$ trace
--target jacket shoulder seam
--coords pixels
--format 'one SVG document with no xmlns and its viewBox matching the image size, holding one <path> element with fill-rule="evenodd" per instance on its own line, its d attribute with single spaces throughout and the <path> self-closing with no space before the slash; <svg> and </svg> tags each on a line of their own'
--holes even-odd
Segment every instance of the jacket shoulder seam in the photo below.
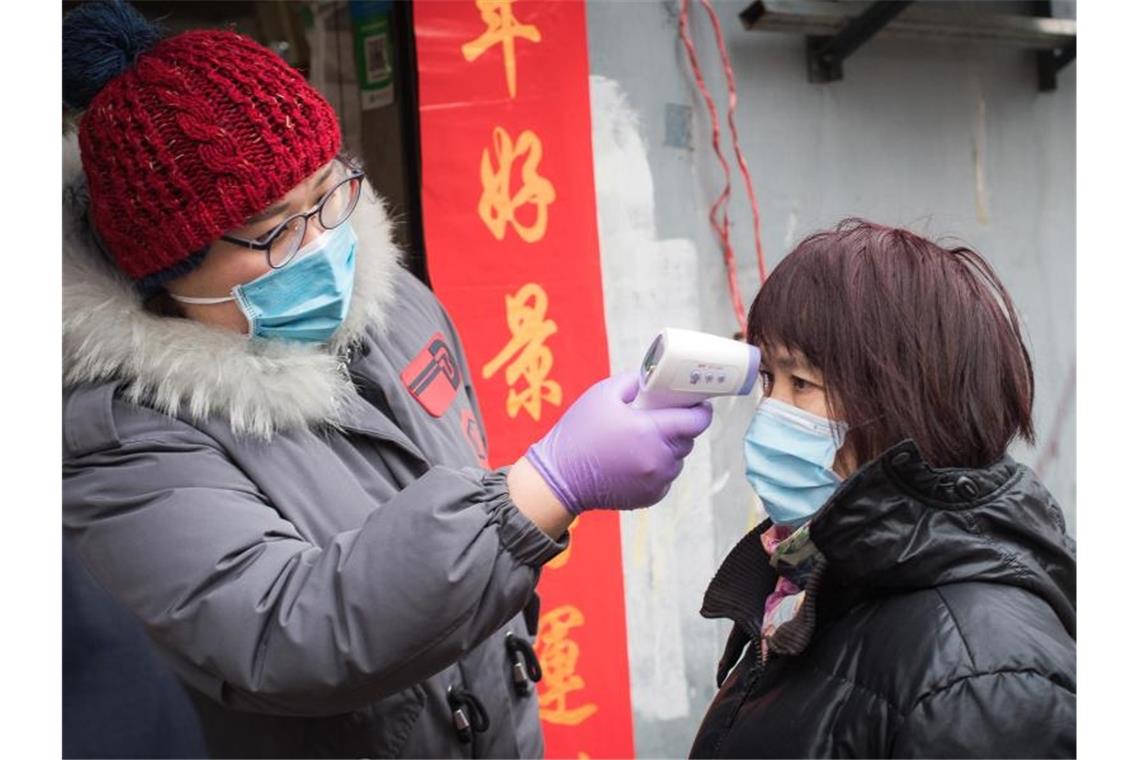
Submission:
<svg viewBox="0 0 1140 760">
<path fill-rule="evenodd" d="M 1069 684 L 1062 683 L 1057 679 L 1049 676 L 1031 668 L 998 668 L 991 670 L 969 674 L 955 678 L 946 683 L 931 689 L 916 699 L 907 711 L 901 713 L 903 720 L 899 722 L 887 742 L 888 756 L 892 754 L 894 746 L 902 729 L 918 707 L 930 699 L 946 692 L 950 689 L 968 680 L 999 675 L 1008 675 L 1029 676 L 1046 680 L 1054 686 L 1075 695 L 1075 685 L 1071 688 Z"/>
<path fill-rule="evenodd" d="M 201 428 L 179 417 L 165 413 L 146 404 L 122 399 L 116 399 L 134 409 L 142 410 L 181 430 L 187 430 L 193 433 L 201 445 L 225 454 L 225 448 L 217 438 Z M 161 448 L 171 445 L 170 429 L 151 430 L 130 435 L 118 434 L 114 445 L 100 450 L 119 449 L 142 445 L 142 446 L 153 445 Z M 97 452 L 92 451 L 84 453 L 75 459 Z M 115 418 L 113 409 L 110 417 Z"/>
<path fill-rule="evenodd" d="M 908 716 L 923 703 L 932 698 L 946 692 L 962 683 L 974 679 L 991 677 L 1001 675 L 1029 676 L 1046 680 L 1057 687 L 1075 695 L 1075 684 L 1066 683 L 1061 679 L 1042 672 L 1034 668 L 1019 667 L 1021 668 L 1006 667 L 971 673 L 956 677 L 945 683 L 932 688 L 918 697 L 904 714 Z"/>
<path fill-rule="evenodd" d="M 864 692 L 870 696 L 879 700 L 886 704 L 894 712 L 901 716 L 907 714 L 886 695 L 866 685 L 837 673 L 827 671 L 817 665 L 816 663 L 809 660 L 807 664 L 813 670 L 829 679 L 836 680 L 848 685 L 852 688 L 859 691 Z"/>
<path fill-rule="evenodd" d="M 977 662 L 973 652 L 958 620 L 950 604 L 939 587 L 934 587 L 933 590 L 937 595 L 947 612 L 964 647 L 970 659 L 970 663 L 972 667 L 977 668 Z"/>
<path fill-rule="evenodd" d="M 65 445 L 63 461 L 113 448 L 121 442 L 112 408 L 117 386 L 113 383 L 72 388 L 74 394 L 69 396 L 66 385 L 63 406 L 62 430 Z M 82 424 L 75 421 L 76 415 L 82 419 Z"/>
<path fill-rule="evenodd" d="M 1016 553 L 1010 550 L 1003 544 L 998 542 L 987 531 L 979 529 L 975 515 L 968 512 L 965 513 L 966 522 L 971 533 L 980 539 L 1001 557 L 1002 562 L 1013 571 L 1016 577 L 1020 579 L 1032 578 L 1033 574 L 1024 564 Z M 1019 478 L 1021 473 L 1019 470 Z"/>
</svg>

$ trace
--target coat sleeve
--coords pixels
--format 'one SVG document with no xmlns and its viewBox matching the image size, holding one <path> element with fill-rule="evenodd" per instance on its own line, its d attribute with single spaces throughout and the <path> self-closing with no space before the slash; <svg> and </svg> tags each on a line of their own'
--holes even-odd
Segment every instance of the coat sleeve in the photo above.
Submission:
<svg viewBox="0 0 1140 760">
<path fill-rule="evenodd" d="M 894 737 L 888 756 L 924 758 L 1006 757 L 1073 758 L 1076 752 L 1076 692 L 1034 671 L 1010 670 L 973 675 L 953 682 L 925 696 L 903 719 Z"/>
<path fill-rule="evenodd" d="M 324 545 L 314 545 L 275 510 L 254 485 L 206 435 L 177 422 L 159 437 L 141 436 L 64 462 L 64 522 L 88 568 L 113 595 L 133 611 L 183 670 L 216 680 L 216 698 L 235 708 L 281 714 L 326 715 L 349 711 L 405 688 L 445 668 L 509 621 L 529 600 L 541 565 L 566 547 L 543 534 L 509 500 L 504 472 L 434 468 L 372 512 L 359 528 L 336 535 Z"/>
</svg>

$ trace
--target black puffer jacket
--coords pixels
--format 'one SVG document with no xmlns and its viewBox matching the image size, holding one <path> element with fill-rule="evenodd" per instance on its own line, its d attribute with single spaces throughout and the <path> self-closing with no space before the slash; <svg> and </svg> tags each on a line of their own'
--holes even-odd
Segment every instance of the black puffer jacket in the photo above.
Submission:
<svg viewBox="0 0 1140 760">
<path fill-rule="evenodd" d="M 931 469 L 911 442 L 900 443 L 846 481 L 812 522 L 811 539 L 829 562 L 819 589 L 816 628 L 810 644 L 799 656 L 758 656 L 763 602 L 777 581 L 758 537 L 767 523 L 750 532 L 732 551 L 707 589 L 702 615 L 736 622 L 717 675 L 720 689 L 699 730 L 691 754 L 698 757 L 1075 757 L 1075 622 L 1076 587 L 1075 550 L 1056 502 L 1031 471 L 1008 458 L 985 470 Z"/>
</svg>

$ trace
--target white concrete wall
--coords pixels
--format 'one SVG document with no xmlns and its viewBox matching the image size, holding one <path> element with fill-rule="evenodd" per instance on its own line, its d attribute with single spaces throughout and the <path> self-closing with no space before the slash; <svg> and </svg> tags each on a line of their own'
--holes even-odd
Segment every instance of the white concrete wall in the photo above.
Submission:
<svg viewBox="0 0 1140 760">
<path fill-rule="evenodd" d="M 827 85 L 807 83 L 802 37 L 744 31 L 736 17 L 747 1 L 715 3 L 737 76 L 742 146 L 755 178 L 769 268 L 805 235 L 853 215 L 908 227 L 933 237 L 955 236 L 978 250 L 995 266 L 1022 313 L 1036 366 L 1038 393 L 1035 414 L 1042 446 L 1015 446 L 1014 456 L 1039 469 L 1075 529 L 1074 406 L 1071 402 L 1075 352 L 1075 65 L 1061 72 L 1058 92 L 1039 94 L 1031 55 L 1023 51 L 987 46 L 874 40 L 845 63 L 845 80 Z M 707 115 L 694 87 L 677 33 L 677 2 L 589 2 L 588 12 L 595 165 L 611 360 L 616 369 L 633 368 L 656 329 L 669 324 L 729 335 L 736 329 L 728 299 L 723 263 L 705 217 L 722 181 L 710 148 Z M 714 672 L 728 626 L 704 620 L 697 614 L 705 586 L 724 555 L 755 521 L 754 500 L 742 476 L 741 441 L 748 419 L 746 403 L 719 401 L 715 425 L 693 453 L 682 479 L 663 505 L 622 516 L 623 543 L 636 745 L 640 756 L 684 756 L 714 690 Z M 744 186 L 734 173 L 733 234 L 746 308 L 759 287 Z M 727 99 L 711 27 L 698 2 L 693 5 L 692 31 L 725 126 Z"/>
</svg>

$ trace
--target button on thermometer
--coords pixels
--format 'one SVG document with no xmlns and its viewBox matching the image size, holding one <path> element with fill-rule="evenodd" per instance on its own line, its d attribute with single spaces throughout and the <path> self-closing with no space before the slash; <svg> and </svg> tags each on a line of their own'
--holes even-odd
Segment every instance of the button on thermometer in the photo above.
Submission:
<svg viewBox="0 0 1140 760">
<path fill-rule="evenodd" d="M 751 393 L 758 375 L 760 356 L 759 348 L 743 342 L 700 332 L 676 328 L 667 328 L 657 335 L 646 354 L 641 366 L 639 392 L 632 404 L 635 408 L 693 407 L 707 398 L 725 395 L 747 395 Z"/>
</svg>

